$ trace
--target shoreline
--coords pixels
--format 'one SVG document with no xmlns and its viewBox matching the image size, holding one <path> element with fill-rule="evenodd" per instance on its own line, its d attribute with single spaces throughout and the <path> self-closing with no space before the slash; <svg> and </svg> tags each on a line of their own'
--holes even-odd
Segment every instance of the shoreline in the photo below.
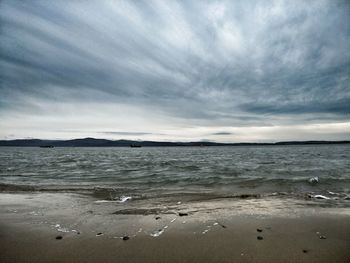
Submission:
<svg viewBox="0 0 350 263">
<path fill-rule="evenodd" d="M 95 198 L 79 194 L 61 193 L 0 193 L 0 200 L 0 262 L 6 262 L 350 262 L 350 209 L 346 207 L 338 207 L 306 206 L 298 200 L 271 198 L 232 200 L 225 199 L 204 201 L 173 200 L 166 202 L 155 200 L 151 202 L 144 200 L 131 200 L 124 203 L 108 202 L 98 202 Z"/>
</svg>

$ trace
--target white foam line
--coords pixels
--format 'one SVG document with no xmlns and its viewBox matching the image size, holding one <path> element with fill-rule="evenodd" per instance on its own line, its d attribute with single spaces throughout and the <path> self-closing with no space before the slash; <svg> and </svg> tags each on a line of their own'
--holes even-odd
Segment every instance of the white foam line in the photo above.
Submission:
<svg viewBox="0 0 350 263">
<path fill-rule="evenodd" d="M 99 200 L 95 201 L 95 203 L 120 203 L 120 201 L 105 200 Z"/>
<path fill-rule="evenodd" d="M 327 200 L 331 198 L 321 195 L 316 195 L 312 197 L 315 197 L 313 198 L 322 199 L 326 199 Z"/>
<path fill-rule="evenodd" d="M 119 201 L 117 202 L 123 203 L 127 201 L 132 199 L 132 197 L 128 196 L 121 196 Z"/>
<path fill-rule="evenodd" d="M 158 230 L 150 234 L 150 236 L 154 237 L 158 237 L 162 234 L 164 233 L 164 229 L 160 230 Z"/>
</svg>

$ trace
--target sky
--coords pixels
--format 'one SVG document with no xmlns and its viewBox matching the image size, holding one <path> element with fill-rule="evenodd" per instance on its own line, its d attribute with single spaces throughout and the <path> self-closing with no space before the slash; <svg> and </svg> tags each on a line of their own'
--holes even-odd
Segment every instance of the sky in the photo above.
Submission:
<svg viewBox="0 0 350 263">
<path fill-rule="evenodd" d="M 114 1 L 110 0 L 70 1 L 32 1 L 0 0 L 0 139 L 30 138 L 63 139 L 90 137 L 98 138 L 171 141 L 266 142 L 289 140 L 350 140 L 350 1 L 344 0 L 242 1 Z"/>
</svg>

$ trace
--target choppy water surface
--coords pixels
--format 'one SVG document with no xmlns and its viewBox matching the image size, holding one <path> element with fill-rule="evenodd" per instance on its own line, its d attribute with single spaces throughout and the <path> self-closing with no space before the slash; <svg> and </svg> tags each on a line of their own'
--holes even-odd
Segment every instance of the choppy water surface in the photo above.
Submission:
<svg viewBox="0 0 350 263">
<path fill-rule="evenodd" d="M 345 196 L 350 193 L 350 145 L 315 145 L 309 146 L 208 147 L 110 148 L 55 148 L 51 149 L 33 148 L 22 148 L 0 147 L 0 189 L 5 190 L 13 189 L 30 190 L 65 190 L 74 191 L 91 190 L 97 192 L 104 189 L 112 193 L 131 195 L 153 195 L 191 193 L 201 194 L 206 193 L 221 195 L 249 193 L 270 194 L 277 192 L 282 192 L 298 194 L 311 193 L 327 195 L 331 192 Z M 313 185 L 307 181 L 313 177 L 319 177 L 319 182 Z"/>
</svg>

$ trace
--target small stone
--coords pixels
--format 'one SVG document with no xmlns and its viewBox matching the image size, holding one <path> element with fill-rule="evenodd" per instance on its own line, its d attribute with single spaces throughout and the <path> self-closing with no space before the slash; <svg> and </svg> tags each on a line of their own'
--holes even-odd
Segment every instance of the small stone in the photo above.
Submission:
<svg viewBox="0 0 350 263">
<path fill-rule="evenodd" d="M 304 249 L 303 248 L 303 253 L 308 253 L 308 250 Z"/>
<path fill-rule="evenodd" d="M 60 240 L 64 237 L 60 236 L 56 236 L 57 241 L 58 240 Z"/>
<path fill-rule="evenodd" d="M 188 216 L 188 213 L 185 213 L 181 212 L 180 211 L 179 216 Z"/>
<path fill-rule="evenodd" d="M 258 236 L 257 239 L 259 240 L 263 240 L 263 237 L 262 236 Z"/>
<path fill-rule="evenodd" d="M 257 232 L 262 232 L 264 230 L 260 229 L 257 229 Z"/>
<path fill-rule="evenodd" d="M 154 219 L 157 220 L 161 219 L 162 218 L 158 216 Z"/>
<path fill-rule="evenodd" d="M 326 239 L 326 236 L 322 235 L 318 237 L 321 239 Z"/>
<path fill-rule="evenodd" d="M 127 236 L 125 236 L 122 238 L 124 241 L 129 240 L 129 237 Z"/>
<path fill-rule="evenodd" d="M 101 232 L 100 232 L 96 234 L 96 236 L 100 236 L 104 234 Z"/>
</svg>

